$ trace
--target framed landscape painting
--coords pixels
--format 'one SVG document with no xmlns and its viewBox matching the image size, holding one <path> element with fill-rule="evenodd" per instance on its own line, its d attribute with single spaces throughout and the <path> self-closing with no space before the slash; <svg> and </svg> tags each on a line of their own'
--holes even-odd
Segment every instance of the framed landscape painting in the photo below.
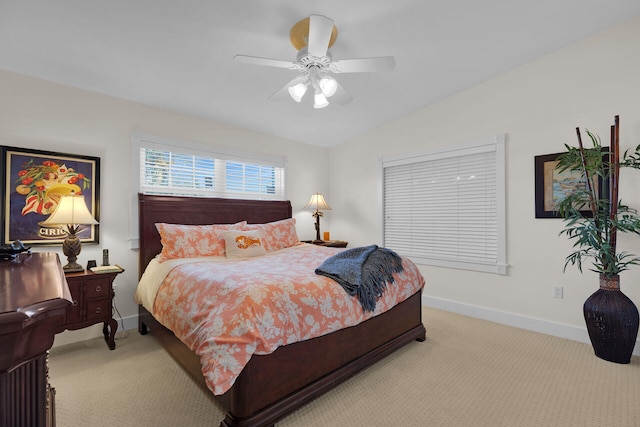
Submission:
<svg viewBox="0 0 640 427">
<path fill-rule="evenodd" d="M 42 224 L 57 207 L 62 196 L 71 194 L 82 195 L 89 210 L 97 221 L 99 218 L 99 198 L 100 158 L 94 157 L 5 146 L 0 146 L 0 169 L 2 180 L 3 219 L 2 224 L 2 244 L 8 244 L 20 239 L 26 246 L 60 244 L 65 240 L 66 233 L 64 228 Z M 99 225 L 83 226 L 77 234 L 83 243 L 99 243 Z"/>
<path fill-rule="evenodd" d="M 562 153 L 556 153 L 552 154 L 535 156 L 535 218 L 560 218 L 560 215 L 555 210 L 558 203 L 576 188 L 585 186 L 585 182 L 579 172 L 566 171 L 561 173 L 556 170 L 557 159 Z M 608 182 L 598 179 L 596 190 L 601 197 L 604 186 Z M 587 210 L 581 210 L 582 214 L 587 217 L 591 216 L 591 211 Z M 603 151 L 607 150 L 606 146 Z"/>
</svg>

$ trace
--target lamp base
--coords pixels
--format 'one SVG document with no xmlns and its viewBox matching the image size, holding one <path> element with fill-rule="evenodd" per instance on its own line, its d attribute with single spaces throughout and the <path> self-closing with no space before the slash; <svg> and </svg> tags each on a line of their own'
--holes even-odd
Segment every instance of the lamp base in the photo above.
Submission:
<svg viewBox="0 0 640 427">
<path fill-rule="evenodd" d="M 67 264 L 63 268 L 64 273 L 76 272 L 80 272 L 85 270 L 81 265 L 76 262 L 78 254 L 81 252 L 81 242 L 79 238 L 75 235 L 75 230 L 70 230 L 70 232 L 66 238 L 63 243 L 63 252 L 67 257 Z"/>
<path fill-rule="evenodd" d="M 63 269 L 64 273 L 79 272 L 80 272 L 84 271 L 84 267 L 83 267 L 79 264 L 76 262 L 72 262 L 74 263 L 69 262 L 67 265 L 63 266 Z"/>
</svg>

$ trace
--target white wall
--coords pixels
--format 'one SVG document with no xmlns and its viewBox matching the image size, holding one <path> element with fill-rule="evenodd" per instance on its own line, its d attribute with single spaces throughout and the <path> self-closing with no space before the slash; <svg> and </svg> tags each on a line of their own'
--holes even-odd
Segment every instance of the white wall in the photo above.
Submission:
<svg viewBox="0 0 640 427">
<path fill-rule="evenodd" d="M 132 184 L 139 178 L 131 176 L 130 153 L 130 132 L 136 131 L 182 141 L 288 157 L 286 184 L 287 197 L 291 200 L 301 239 L 313 239 L 315 234 L 311 212 L 301 210 L 313 192 L 328 192 L 328 180 L 325 166 L 328 162 L 328 150 L 257 133 L 215 122 L 173 113 L 110 97 L 7 72 L 0 72 L 0 145 L 12 146 L 76 154 L 97 156 L 101 158 L 100 216 L 100 245 L 84 245 L 77 261 L 83 265 L 90 259 L 101 260 L 102 248 L 109 248 L 111 260 L 127 270 L 116 279 L 116 294 L 115 301 L 121 315 L 128 320 L 126 328 L 135 327 L 134 316 L 138 313 L 133 298 L 138 276 L 138 253 L 129 249 L 129 214 Z M 66 332 L 56 337 L 56 345 L 99 335 L 102 328 L 98 326 L 79 331 Z M 59 246 L 39 246 L 34 251 L 55 251 L 66 262 Z"/>
<path fill-rule="evenodd" d="M 582 303 L 598 286 L 597 274 L 587 271 L 581 276 L 575 267 L 563 274 L 564 258 L 572 251 L 569 242 L 558 234 L 563 226 L 561 219 L 534 219 L 534 156 L 564 151 L 563 143 L 576 144 L 575 128 L 579 126 L 598 133 L 606 144 L 609 139 L 609 129 L 615 115 L 621 115 L 621 149 L 633 148 L 640 143 L 640 19 L 634 19 L 498 77 L 332 149 L 330 155 L 331 166 L 330 199 L 333 207 L 332 230 L 334 236 L 360 245 L 378 241 L 380 227 L 378 215 L 378 159 L 383 156 L 461 143 L 502 133 L 507 134 L 507 260 L 510 266 L 508 275 L 504 276 L 425 266 L 420 267 L 427 281 L 426 300 L 428 304 L 574 339 L 588 340 L 582 314 Z M 621 199 L 629 205 L 640 208 L 640 171 L 623 170 L 621 180 Z M 640 306 L 640 266 L 621 275 L 621 289 Z M 640 237 L 619 236 L 621 248 L 640 255 Z M 564 286 L 564 299 L 553 299 L 552 285 Z"/>
</svg>

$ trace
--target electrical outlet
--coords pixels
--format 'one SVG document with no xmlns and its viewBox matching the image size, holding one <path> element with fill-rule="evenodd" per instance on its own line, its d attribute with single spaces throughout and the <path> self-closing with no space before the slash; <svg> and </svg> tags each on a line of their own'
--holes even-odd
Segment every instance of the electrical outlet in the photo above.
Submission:
<svg viewBox="0 0 640 427">
<path fill-rule="evenodd" d="M 553 297 L 556 298 L 562 299 L 563 297 L 563 287 L 561 286 L 553 286 Z"/>
</svg>

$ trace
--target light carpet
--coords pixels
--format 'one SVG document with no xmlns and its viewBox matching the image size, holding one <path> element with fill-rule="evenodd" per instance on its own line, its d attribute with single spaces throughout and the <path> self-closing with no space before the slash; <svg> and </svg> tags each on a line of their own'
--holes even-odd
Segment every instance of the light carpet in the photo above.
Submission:
<svg viewBox="0 0 640 427">
<path fill-rule="evenodd" d="M 598 359 L 589 345 L 424 307 L 423 318 L 427 331 L 426 342 L 413 342 L 277 423 L 279 427 L 308 426 L 500 426 L 617 427 L 640 426 L 640 359 L 634 356 L 630 365 L 620 365 Z M 99 338 L 55 348 L 50 352 L 50 382 L 56 390 L 57 427 L 96 426 L 218 426 L 224 415 L 207 391 L 195 383 L 160 346 L 151 335 L 143 336 L 131 330 L 127 337 L 117 341 L 117 350 L 109 351 L 103 340 Z"/>
</svg>

